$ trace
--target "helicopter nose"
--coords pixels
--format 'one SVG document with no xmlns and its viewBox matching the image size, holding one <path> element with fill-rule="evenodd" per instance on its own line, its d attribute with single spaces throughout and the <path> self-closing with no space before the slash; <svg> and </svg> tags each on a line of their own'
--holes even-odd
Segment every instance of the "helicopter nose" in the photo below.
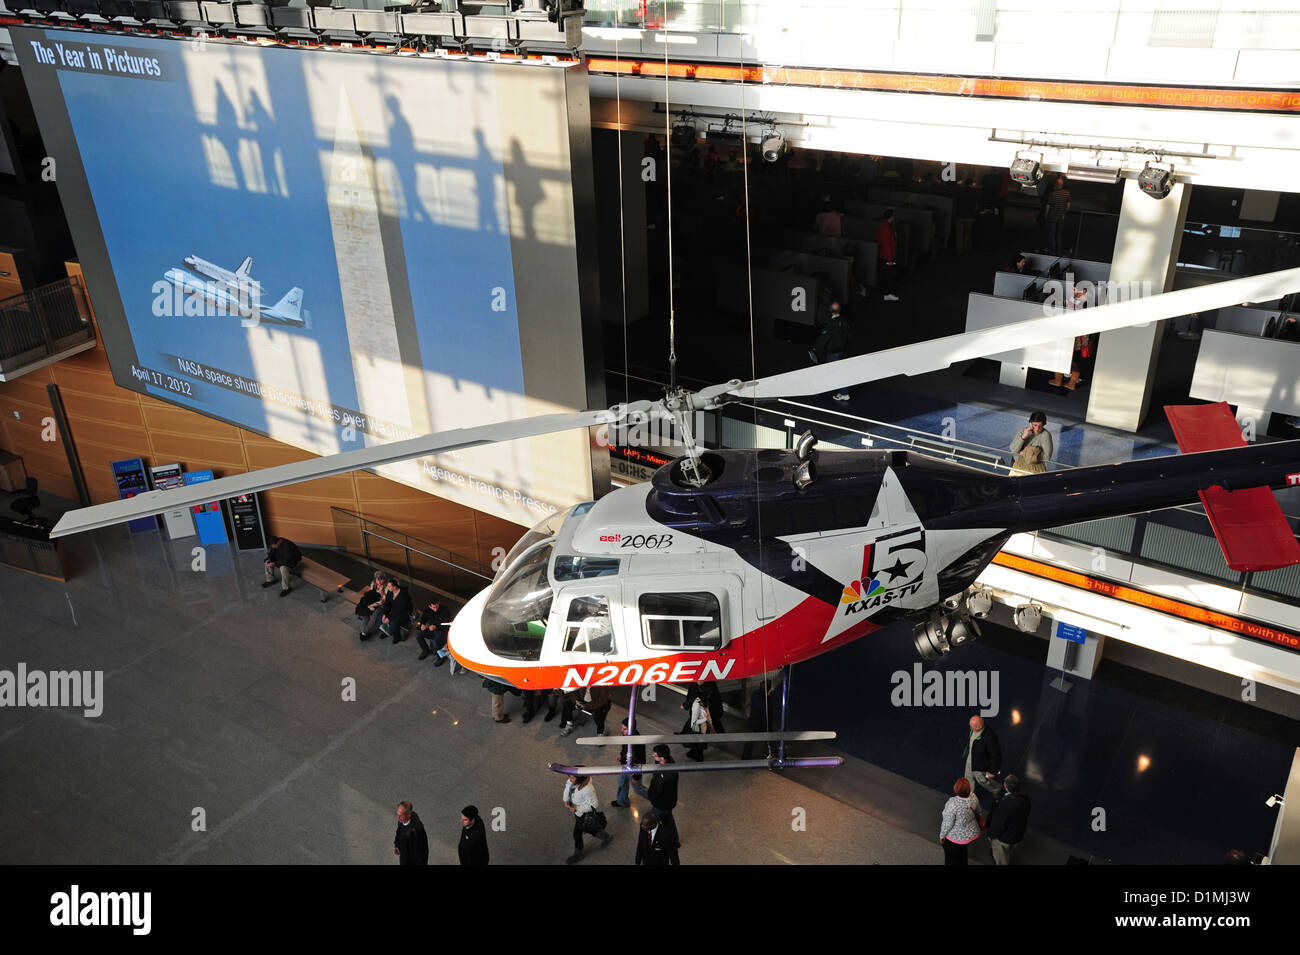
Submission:
<svg viewBox="0 0 1300 955">
<path fill-rule="evenodd" d="M 475 661 L 483 662 L 491 659 L 483 640 L 481 626 L 481 615 L 491 588 L 485 588 L 469 601 L 455 616 L 449 629 L 447 647 L 457 661 L 471 670 L 476 668 Z"/>
</svg>

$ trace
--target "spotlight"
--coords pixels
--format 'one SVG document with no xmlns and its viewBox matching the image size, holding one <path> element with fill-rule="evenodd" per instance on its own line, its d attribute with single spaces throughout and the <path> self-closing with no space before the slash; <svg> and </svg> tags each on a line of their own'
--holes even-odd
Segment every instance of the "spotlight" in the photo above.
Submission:
<svg viewBox="0 0 1300 955">
<path fill-rule="evenodd" d="M 780 131 L 773 129 L 763 136 L 761 143 L 761 155 L 766 162 L 773 163 L 778 161 L 784 153 L 785 143 L 784 136 Z"/>
<path fill-rule="evenodd" d="M 815 469 L 812 460 L 805 460 L 795 469 L 793 481 L 796 487 L 800 490 L 804 490 L 815 481 Z"/>
<path fill-rule="evenodd" d="M 810 430 L 800 436 L 796 444 L 796 448 L 797 456 L 800 461 L 807 461 L 818 440 L 813 432 Z"/>
<path fill-rule="evenodd" d="M 1162 199 L 1168 196 L 1175 182 L 1171 168 L 1165 167 L 1148 162 L 1138 176 L 1139 187 L 1142 192 L 1155 199 Z"/>
<path fill-rule="evenodd" d="M 941 601 L 941 606 L 946 610 L 951 611 L 955 610 L 961 605 L 962 597 L 962 593 L 958 593 L 950 596 Z"/>
<path fill-rule="evenodd" d="M 684 150 L 688 149 L 695 143 L 697 136 L 697 130 L 693 124 L 686 122 L 682 122 L 673 127 L 671 135 L 672 144 L 676 147 Z"/>
<path fill-rule="evenodd" d="M 930 619 L 914 626 L 913 637 L 915 647 L 922 658 L 926 660 L 936 660 L 957 647 L 976 640 L 980 633 L 978 625 L 966 615 L 946 615 L 936 611 Z"/>
<path fill-rule="evenodd" d="M 967 596 L 967 607 L 970 613 L 978 619 L 984 619 L 988 617 L 993 605 L 993 598 L 991 592 L 982 588 L 978 588 L 971 591 Z"/>
<path fill-rule="evenodd" d="M 1280 805 L 1284 805 L 1284 796 L 1275 793 L 1266 800 L 1265 805 L 1270 808 L 1274 808 Z"/>
<path fill-rule="evenodd" d="M 1041 608 L 1031 603 L 1018 606 L 1013 613 L 1013 619 L 1017 627 L 1025 633 L 1035 633 L 1039 628 L 1042 616 Z"/>
<path fill-rule="evenodd" d="M 1023 185 L 1031 185 L 1036 183 L 1042 178 L 1043 173 L 1039 159 L 1028 156 L 1022 157 L 1017 155 L 1009 169 L 1012 180 Z"/>
</svg>

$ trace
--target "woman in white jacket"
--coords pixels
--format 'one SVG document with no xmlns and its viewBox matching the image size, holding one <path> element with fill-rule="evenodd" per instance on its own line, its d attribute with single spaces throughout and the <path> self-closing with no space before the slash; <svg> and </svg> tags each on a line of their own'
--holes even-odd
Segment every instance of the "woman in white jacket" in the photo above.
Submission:
<svg viewBox="0 0 1300 955">
<path fill-rule="evenodd" d="M 571 774 L 566 782 L 563 797 L 564 804 L 574 817 L 573 835 L 575 852 L 566 860 L 566 864 L 573 864 L 584 857 L 583 839 L 585 818 L 594 813 L 602 823 L 599 829 L 594 833 L 604 848 L 611 840 L 611 836 L 604 830 L 603 817 L 599 810 L 599 801 L 590 777 Z"/>
</svg>

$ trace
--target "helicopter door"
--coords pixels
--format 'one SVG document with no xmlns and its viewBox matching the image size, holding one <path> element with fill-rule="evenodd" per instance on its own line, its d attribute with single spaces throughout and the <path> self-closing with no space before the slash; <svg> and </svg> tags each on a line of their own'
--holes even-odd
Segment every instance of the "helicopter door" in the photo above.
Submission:
<svg viewBox="0 0 1300 955">
<path fill-rule="evenodd" d="M 600 589 L 572 595 L 560 613 L 558 621 L 559 639 L 556 662 L 560 665 L 593 662 L 601 662 L 617 653 L 617 642 L 614 634 L 613 611 L 618 605 L 618 587 Z"/>
</svg>

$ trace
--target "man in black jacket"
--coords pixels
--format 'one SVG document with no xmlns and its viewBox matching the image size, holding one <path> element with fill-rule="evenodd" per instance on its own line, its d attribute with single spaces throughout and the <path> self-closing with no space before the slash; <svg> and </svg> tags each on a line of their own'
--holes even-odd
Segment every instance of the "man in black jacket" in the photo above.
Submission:
<svg viewBox="0 0 1300 955">
<path fill-rule="evenodd" d="M 1001 771 L 1002 757 L 998 739 L 991 727 L 987 726 L 982 718 L 977 715 L 971 717 L 969 723 L 970 735 L 963 755 L 965 759 L 965 776 L 972 784 L 972 789 L 980 798 L 981 806 L 987 808 L 986 801 L 1001 792 L 1001 788 L 994 777 Z"/>
<path fill-rule="evenodd" d="M 641 774 L 620 774 L 616 798 L 610 805 L 617 808 L 626 808 L 630 806 L 629 790 L 633 785 L 641 796 L 647 796 L 647 792 L 641 784 L 642 778 Z M 644 766 L 646 753 L 644 743 L 621 746 L 619 760 L 621 766 Z M 626 736 L 631 735 L 638 735 L 635 727 L 629 728 L 629 719 L 625 717 L 622 721 L 622 734 Z"/>
<path fill-rule="evenodd" d="M 429 854 L 427 835 L 418 814 L 414 813 L 411 801 L 402 801 L 396 811 L 398 822 L 394 843 L 394 851 L 399 857 L 399 865 L 427 865 Z"/>
<path fill-rule="evenodd" d="M 657 811 L 652 811 L 643 817 L 640 827 L 635 860 L 635 865 L 680 865 L 679 852 L 679 844 L 675 827 L 669 823 L 668 817 L 661 817 Z"/>
<path fill-rule="evenodd" d="M 413 610 L 413 604 L 408 585 L 405 581 L 398 581 L 395 586 L 395 590 L 391 604 L 387 607 L 380 628 L 381 632 L 391 636 L 393 645 L 400 642 L 405 629 L 409 626 Z"/>
<path fill-rule="evenodd" d="M 279 537 L 272 537 L 265 561 L 265 582 L 261 585 L 265 588 L 274 585 L 277 568 L 281 584 L 280 597 L 290 592 L 290 576 L 293 568 L 299 564 L 302 558 L 299 550 L 293 542 Z"/>
<path fill-rule="evenodd" d="M 1029 797 L 1020 793 L 1020 779 L 1014 775 L 1008 775 L 1004 782 L 1005 794 L 995 802 L 988 818 L 986 833 L 990 841 L 995 865 L 1009 865 L 1012 851 L 1023 840 L 1031 807 Z"/>
<path fill-rule="evenodd" d="M 435 596 L 428 604 L 421 615 L 415 637 L 421 649 L 418 659 L 422 660 L 440 650 L 446 643 L 445 627 L 448 622 L 449 615 L 443 610 L 439 599 Z M 439 666 L 446 661 L 440 656 L 435 665 Z"/>
<path fill-rule="evenodd" d="M 482 865 L 489 865 L 489 851 L 487 846 L 485 825 L 479 814 L 476 806 L 468 805 L 462 810 L 461 821 L 462 826 L 458 848 L 459 858 L 461 866 Z"/>
</svg>

